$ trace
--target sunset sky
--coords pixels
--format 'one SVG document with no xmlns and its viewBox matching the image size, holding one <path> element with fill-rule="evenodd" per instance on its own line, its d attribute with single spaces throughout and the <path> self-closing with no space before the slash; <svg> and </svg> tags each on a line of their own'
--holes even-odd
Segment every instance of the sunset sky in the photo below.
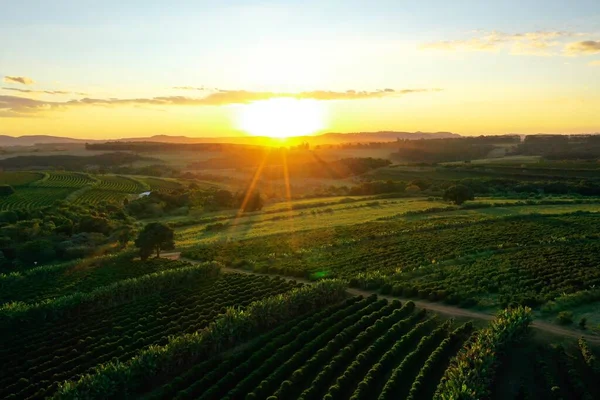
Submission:
<svg viewBox="0 0 600 400">
<path fill-rule="evenodd" d="M 341 132 L 391 130 L 412 131 L 451 131 L 463 134 L 548 133 L 600 132 L 600 8 L 597 0 L 399 1 L 306 0 L 298 1 L 160 1 L 23 0 L 0 2 L 0 134 L 16 135 L 45 134 L 86 138 L 111 138 L 155 135 L 226 136 L 243 134 L 257 119 L 275 116 L 296 126 L 303 120 L 319 117 L 320 126 L 308 123 L 306 129 Z M 284 102 L 264 101 L 282 97 Z M 259 100 L 263 106 L 249 105 Z"/>
</svg>

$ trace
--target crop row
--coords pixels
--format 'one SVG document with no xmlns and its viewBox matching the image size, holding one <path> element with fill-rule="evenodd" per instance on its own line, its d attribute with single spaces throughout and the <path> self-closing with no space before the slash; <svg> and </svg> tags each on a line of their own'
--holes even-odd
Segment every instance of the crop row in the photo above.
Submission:
<svg viewBox="0 0 600 400">
<path fill-rule="evenodd" d="M 129 255 L 121 256 L 108 256 L 84 260 L 77 260 L 49 267 L 40 267 L 19 273 L 7 274 L 0 274 L 0 304 L 8 302 L 39 302 L 79 292 L 90 292 L 99 287 L 103 287 L 122 280 L 134 278 L 153 273 L 184 267 L 188 263 L 166 259 L 150 259 L 146 261 L 131 260 Z"/>
<path fill-rule="evenodd" d="M 433 225 L 430 221 L 405 222 L 390 222 L 347 227 L 334 230 L 328 229 L 297 233 L 292 237 L 270 236 L 248 239 L 241 242 L 228 242 L 199 246 L 187 252 L 187 256 L 203 260 L 214 260 L 229 264 L 233 260 L 246 260 L 255 271 L 306 277 L 317 276 L 339 277 L 350 279 L 361 273 L 376 272 L 388 275 L 400 271 L 408 271 L 424 266 L 438 264 L 447 260 L 455 260 L 485 252 L 550 244 L 557 242 L 600 238 L 600 233 L 593 228 L 600 220 L 599 215 L 574 215 L 570 216 L 539 216 L 486 220 L 457 226 Z"/>
<path fill-rule="evenodd" d="M 21 171 L 15 172 L 10 172 L 6 171 L 4 172 L 0 172 L 0 184 L 13 186 L 14 187 L 26 186 L 35 181 L 42 179 L 44 175 L 42 173 L 34 172 L 25 172 Z"/>
<path fill-rule="evenodd" d="M 173 180 L 162 179 L 150 177 L 146 177 L 142 180 L 150 186 L 150 190 L 162 192 L 167 191 L 171 191 L 176 190 L 182 188 L 181 183 Z"/>
<path fill-rule="evenodd" d="M 600 254 L 597 243 L 600 233 L 595 227 L 600 220 L 598 214 L 559 216 L 535 216 L 497 219 L 466 224 L 442 226 L 426 221 L 404 223 L 390 222 L 341 228 L 334 230 L 325 229 L 295 234 L 293 239 L 276 236 L 202 245 L 184 252 L 185 256 L 201 260 L 216 260 L 227 265 L 244 265 L 258 272 L 319 279 L 325 277 L 341 277 L 349 280 L 351 285 L 371 290 L 384 289 L 382 293 L 408 297 L 417 297 L 469 306 L 481 301 L 484 306 L 505 306 L 513 302 L 533 306 L 541 305 L 561 294 L 578 292 L 600 283 Z"/>
<path fill-rule="evenodd" d="M 74 200 L 74 203 L 79 204 L 92 204 L 94 205 L 99 204 L 118 203 L 122 203 L 123 199 L 128 195 L 122 192 L 106 190 L 104 189 L 93 188 L 86 191 L 80 195 Z"/>
<path fill-rule="evenodd" d="M 405 297 L 418 297 L 434 301 L 441 301 L 466 306 L 478 303 L 483 305 L 496 304 L 505 307 L 512 303 L 537 307 L 562 295 L 580 292 L 600 285 L 600 243 L 596 241 L 584 241 L 573 243 L 558 243 L 551 246 L 540 246 L 533 251 L 526 248 L 502 252 L 452 265 L 444 265 L 424 268 L 418 271 L 394 275 L 383 286 L 384 292 Z"/>
<path fill-rule="evenodd" d="M 73 172 L 48 172 L 46 177 L 32 184 L 37 187 L 69 188 L 79 188 L 96 183 L 96 180 L 86 174 Z"/>
<path fill-rule="evenodd" d="M 126 361 L 148 346 L 167 344 L 169 336 L 195 332 L 205 327 L 229 306 L 246 306 L 255 300 L 290 290 L 295 284 L 283 280 L 260 277 L 250 277 L 234 274 L 225 274 L 214 278 L 186 279 L 185 284 L 136 296 L 133 300 L 91 312 L 80 313 L 76 318 L 66 318 L 36 325 L 30 323 L 14 326 L 10 330 L 2 332 L 2 341 L 9 344 L 0 353 L 3 366 L 0 376 L 0 398 L 42 398 L 52 394 L 60 381 L 75 379 L 82 374 L 90 371 L 97 365 L 113 360 Z"/>
<path fill-rule="evenodd" d="M 3 197 L 0 203 L 0 211 L 23 209 L 34 209 L 53 205 L 57 201 L 66 199 L 67 197 L 73 190 L 68 188 L 50 188 L 30 187 L 16 188 L 16 192 L 6 197 Z"/>
<path fill-rule="evenodd" d="M 450 331 L 451 322 L 442 323 L 436 318 L 427 319 L 424 310 L 415 313 L 414 304 L 410 302 L 402 306 L 399 301 L 388 302 L 372 296 L 364 299 L 353 298 L 326 313 L 314 314 L 280 327 L 256 339 L 224 359 L 205 359 L 147 394 L 149 399 L 256 399 L 275 398 L 326 399 L 349 398 L 376 398 L 390 380 L 389 371 L 410 363 L 411 378 L 405 377 L 406 395 L 418 381 L 414 379 L 422 367 L 436 371 L 443 370 L 451 357 L 469 335 L 472 326 L 467 325 L 454 332 Z M 378 382 L 365 391 L 365 380 Z M 385 368 L 378 368 L 383 361 Z"/>
<path fill-rule="evenodd" d="M 99 179 L 98 189 L 102 189 L 112 191 L 127 193 L 139 193 L 144 191 L 145 187 L 141 183 L 134 180 L 130 178 L 122 176 L 110 175 L 102 175 Z"/>
</svg>

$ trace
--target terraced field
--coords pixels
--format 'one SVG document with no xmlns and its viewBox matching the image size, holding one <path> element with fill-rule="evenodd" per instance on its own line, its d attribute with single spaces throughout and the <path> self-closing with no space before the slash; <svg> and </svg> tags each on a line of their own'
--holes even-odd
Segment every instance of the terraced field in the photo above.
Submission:
<svg viewBox="0 0 600 400">
<path fill-rule="evenodd" d="M 93 185 L 98 181 L 87 174 L 72 172 L 48 172 L 44 178 L 33 183 L 32 186 L 48 188 L 72 188 L 77 189 L 89 185 Z"/>
<path fill-rule="evenodd" d="M 167 191 L 171 191 L 179 189 L 182 187 L 181 183 L 177 182 L 178 181 L 157 178 L 149 177 L 143 177 L 143 181 L 148 184 L 151 190 L 162 192 Z"/>
<path fill-rule="evenodd" d="M 0 210 L 2 211 L 18 209 L 33 209 L 52 205 L 56 201 L 65 200 L 69 194 L 73 192 L 73 189 L 69 188 L 43 187 L 22 187 L 9 196 L 5 197 L 0 200 Z"/>
<path fill-rule="evenodd" d="M 148 187 L 142 183 L 128 177 L 113 175 L 103 175 L 98 177 L 99 182 L 90 189 L 85 191 L 75 198 L 74 202 L 78 204 L 95 204 L 120 203 L 129 195 L 134 194 L 138 194 L 148 189 Z"/>
<path fill-rule="evenodd" d="M 45 174 L 36 172 L 22 172 L 0 172 L 0 184 L 10 185 L 14 187 L 26 186 L 34 182 L 43 178 Z"/>
</svg>

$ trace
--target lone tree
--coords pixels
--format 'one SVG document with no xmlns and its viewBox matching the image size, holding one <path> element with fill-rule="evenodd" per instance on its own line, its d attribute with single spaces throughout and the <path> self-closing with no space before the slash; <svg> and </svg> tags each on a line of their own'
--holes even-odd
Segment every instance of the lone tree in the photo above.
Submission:
<svg viewBox="0 0 600 400">
<path fill-rule="evenodd" d="M 447 189 L 444 193 L 443 198 L 446 201 L 450 201 L 458 205 L 462 205 L 465 201 L 474 199 L 474 195 L 470 188 L 464 185 L 453 185 Z"/>
<path fill-rule="evenodd" d="M 135 242 L 135 246 L 140 249 L 140 256 L 142 260 L 145 260 L 156 250 L 156 258 L 160 257 L 161 250 L 169 250 L 174 248 L 174 233 L 172 229 L 164 224 L 156 222 L 146 225 L 144 228 L 139 234 Z"/>
</svg>

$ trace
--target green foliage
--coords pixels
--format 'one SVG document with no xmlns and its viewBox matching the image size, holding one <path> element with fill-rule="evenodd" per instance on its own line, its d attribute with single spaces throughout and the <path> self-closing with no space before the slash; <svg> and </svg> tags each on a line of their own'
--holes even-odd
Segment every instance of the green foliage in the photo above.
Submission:
<svg viewBox="0 0 600 400">
<path fill-rule="evenodd" d="M 166 225 L 161 223 L 154 222 L 146 225 L 143 230 L 139 234 L 135 242 L 136 247 L 140 249 L 140 255 L 143 260 L 147 258 L 153 251 L 156 251 L 157 257 L 160 257 L 161 250 L 169 250 L 174 248 L 174 231 Z"/>
<path fill-rule="evenodd" d="M 548 310 L 567 308 L 571 302 L 582 304 L 600 297 L 599 289 L 588 289 L 594 285 L 600 286 L 600 269 L 588 267 L 600 263 L 600 235 L 594 227 L 600 222 L 599 214 L 574 214 L 570 215 L 541 215 L 506 217 L 499 219 L 446 218 L 380 221 L 351 226 L 324 228 L 286 235 L 274 235 L 248 238 L 241 241 L 217 241 L 192 247 L 183 252 L 183 256 L 203 261 L 214 260 L 231 266 L 242 260 L 256 272 L 302 277 L 315 280 L 332 277 L 346 279 L 352 287 L 374 290 L 391 287 L 394 295 L 419 298 L 470 307 L 478 305 L 506 307 L 514 303 L 535 307 L 548 303 Z"/>
<path fill-rule="evenodd" d="M 556 319 L 557 323 L 561 324 L 562 325 L 569 325 L 573 323 L 573 313 L 570 311 L 563 311 L 559 312 Z"/>
<path fill-rule="evenodd" d="M 474 195 L 470 188 L 464 185 L 452 185 L 444 192 L 443 199 L 447 201 L 450 201 L 458 205 L 462 205 L 465 201 L 474 199 Z"/>
<path fill-rule="evenodd" d="M 529 330 L 529 326 L 532 320 L 531 309 L 527 307 L 518 307 L 501 311 L 491 323 L 489 328 L 481 330 L 453 359 L 450 366 L 445 372 L 441 382 L 434 396 L 434 400 L 481 399 L 490 398 L 490 391 L 496 375 L 501 355 L 511 344 L 522 340 Z"/>
<path fill-rule="evenodd" d="M 130 300 L 138 296 L 167 287 L 174 287 L 197 276 L 212 277 L 220 274 L 220 266 L 216 263 L 208 263 L 190 266 L 182 262 L 183 267 L 149 274 L 134 278 L 122 280 L 107 286 L 100 287 L 90 292 L 84 293 L 77 292 L 66 296 L 31 304 L 20 302 L 7 303 L 0 306 L 0 323 L 5 325 L 19 321 L 52 320 L 60 318 L 67 318 L 73 315 L 84 311 L 97 310 L 117 305 Z"/>
<path fill-rule="evenodd" d="M 41 390 L 45 392 L 46 397 L 52 395 L 60 382 L 76 378 L 98 364 L 129 360 L 144 349 L 167 344 L 170 337 L 200 331 L 205 328 L 230 306 L 242 310 L 256 300 L 286 292 L 298 286 L 295 282 L 258 276 L 246 276 L 238 274 L 220 274 L 208 276 L 202 273 L 193 274 L 188 272 L 177 278 L 171 274 L 160 275 L 147 282 L 145 291 L 134 288 L 116 299 L 108 300 L 114 304 L 105 306 L 106 299 L 99 297 L 97 306 L 88 306 L 67 310 L 64 317 L 47 321 L 37 318 L 3 326 L 9 328 L 0 330 L 0 339 L 4 345 L 2 351 L 3 369 L 0 398 L 13 397 L 26 398 Z M 173 264 L 186 265 L 181 262 L 166 260 L 152 260 L 152 264 L 159 262 Z M 141 268 L 139 261 L 130 268 Z"/>
<path fill-rule="evenodd" d="M 109 363 L 98 367 L 95 374 L 82 376 L 77 382 L 67 382 L 61 385 L 56 399 L 83 399 L 109 397 L 118 394 L 133 393 L 146 383 L 165 373 L 172 373 L 177 370 L 181 371 L 198 360 L 213 355 L 230 348 L 240 341 L 247 340 L 275 326 L 280 323 L 308 312 L 339 301 L 345 297 L 345 283 L 341 281 L 324 281 L 315 285 L 299 288 L 286 293 L 255 302 L 245 310 L 228 308 L 225 313 L 203 331 L 173 338 L 164 346 L 154 346 L 144 351 L 126 363 Z"/>
</svg>

